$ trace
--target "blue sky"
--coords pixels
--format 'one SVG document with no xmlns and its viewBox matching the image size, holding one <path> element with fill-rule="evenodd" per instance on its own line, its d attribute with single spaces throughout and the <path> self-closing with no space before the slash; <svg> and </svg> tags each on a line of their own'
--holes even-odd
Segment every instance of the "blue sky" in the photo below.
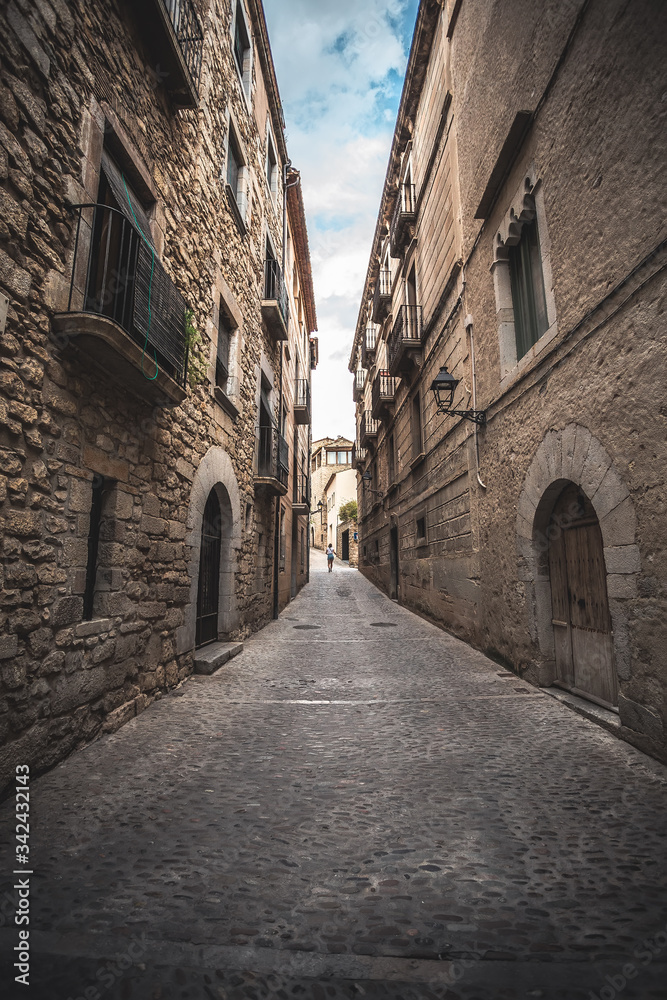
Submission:
<svg viewBox="0 0 667 1000">
<path fill-rule="evenodd" d="M 354 413 L 351 376 L 347 366 L 364 281 L 417 9 L 419 0 L 337 0 L 333 3 L 320 0 L 263 0 L 287 126 L 287 146 L 294 166 L 301 171 L 308 226 L 319 322 L 320 364 L 313 378 L 313 438 L 341 434 L 354 438 Z"/>
</svg>

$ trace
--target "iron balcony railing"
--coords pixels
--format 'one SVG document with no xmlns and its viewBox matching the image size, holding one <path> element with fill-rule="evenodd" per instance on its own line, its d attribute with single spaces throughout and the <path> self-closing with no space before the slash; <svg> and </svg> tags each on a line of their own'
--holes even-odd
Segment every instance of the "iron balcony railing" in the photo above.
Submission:
<svg viewBox="0 0 667 1000">
<path fill-rule="evenodd" d="M 281 268 L 279 262 L 274 259 L 270 258 L 265 260 L 264 283 L 264 299 L 277 301 L 281 314 L 286 325 L 288 324 L 288 295 Z"/>
<path fill-rule="evenodd" d="M 358 467 L 364 464 L 367 456 L 367 452 L 365 448 L 361 446 L 358 440 L 354 444 L 352 450 L 352 463 L 354 467 Z"/>
<path fill-rule="evenodd" d="M 104 204 L 84 204 L 72 206 L 77 215 L 74 257 L 68 307 L 71 312 L 74 289 L 83 287 L 83 308 L 75 310 L 107 317 L 117 323 L 146 353 L 146 369 L 152 376 L 155 358 L 160 367 L 180 385 L 185 386 L 187 377 L 188 353 L 185 329 L 185 301 L 150 246 L 122 212 Z"/>
<path fill-rule="evenodd" d="M 387 348 L 388 364 L 390 369 L 397 355 L 404 347 L 412 348 L 421 347 L 423 330 L 422 317 L 422 307 L 418 305 L 401 305 L 399 309 L 388 340 Z"/>
<path fill-rule="evenodd" d="M 374 294 L 373 301 L 372 317 L 375 322 L 381 322 L 388 313 L 391 301 L 392 283 L 390 269 L 382 268 L 379 272 Z"/>
<path fill-rule="evenodd" d="M 356 403 L 360 399 L 365 385 L 366 375 L 366 371 L 363 369 L 357 369 L 354 376 L 353 393 L 353 399 Z"/>
<path fill-rule="evenodd" d="M 390 242 L 393 256 L 398 255 L 406 243 L 409 232 L 409 226 L 414 221 L 416 214 L 415 184 L 402 184 L 399 188 L 390 229 Z"/>
<path fill-rule="evenodd" d="M 360 442 L 362 446 L 369 442 L 377 437 L 379 426 L 378 420 L 373 418 L 371 412 L 367 410 L 362 415 L 360 427 Z"/>
<path fill-rule="evenodd" d="M 293 503 L 297 505 L 307 505 L 310 509 L 310 478 L 307 474 L 301 473 L 294 477 L 293 499 Z"/>
<path fill-rule="evenodd" d="M 393 403 L 395 398 L 398 379 L 390 374 L 388 370 L 380 370 L 377 374 L 373 382 L 372 393 L 372 410 L 373 414 L 377 414 L 384 404 Z"/>
<path fill-rule="evenodd" d="M 309 409 L 310 407 L 310 386 L 307 379 L 295 379 L 295 396 L 294 405 L 297 407 Z"/>
<path fill-rule="evenodd" d="M 198 92 L 201 74 L 203 43 L 204 36 L 202 26 L 192 0 L 161 0 L 170 20 L 185 63 L 195 88 Z"/>
<path fill-rule="evenodd" d="M 257 475 L 262 478 L 269 478 L 278 480 L 283 486 L 287 486 L 289 477 L 289 446 L 286 440 L 275 427 L 260 427 L 257 442 Z"/>
<path fill-rule="evenodd" d="M 367 324 L 362 341 L 362 368 L 369 368 L 375 356 L 375 352 L 377 344 L 377 339 L 378 329 L 375 323 L 371 322 Z"/>
</svg>

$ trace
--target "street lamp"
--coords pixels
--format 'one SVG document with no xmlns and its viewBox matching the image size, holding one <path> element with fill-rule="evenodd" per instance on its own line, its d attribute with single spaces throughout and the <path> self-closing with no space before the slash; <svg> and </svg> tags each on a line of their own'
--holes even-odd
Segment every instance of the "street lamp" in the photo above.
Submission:
<svg viewBox="0 0 667 1000">
<path fill-rule="evenodd" d="M 480 411 L 472 409 L 462 410 L 453 408 L 454 393 L 460 381 L 449 372 L 446 366 L 443 366 L 431 385 L 431 389 L 434 393 L 437 407 L 437 412 L 449 415 L 455 415 L 470 420 L 479 425 L 484 425 L 486 421 L 486 411 Z"/>
<path fill-rule="evenodd" d="M 385 495 L 380 491 L 371 488 L 370 484 L 372 481 L 372 475 L 369 469 L 361 476 L 362 486 L 365 493 L 368 489 L 368 492 L 378 495 L 381 499 Z"/>
</svg>

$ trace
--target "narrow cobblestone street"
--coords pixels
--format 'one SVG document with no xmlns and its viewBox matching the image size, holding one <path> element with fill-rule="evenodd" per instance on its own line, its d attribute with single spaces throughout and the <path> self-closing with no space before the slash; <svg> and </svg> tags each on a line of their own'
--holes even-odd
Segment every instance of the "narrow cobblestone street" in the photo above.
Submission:
<svg viewBox="0 0 667 1000">
<path fill-rule="evenodd" d="M 247 642 L 243 653 L 212 677 L 192 679 L 113 735 L 103 738 L 33 783 L 31 791 L 31 987 L 10 994 L 62 1000 L 90 997 L 147 1000 L 260 997 L 551 998 L 657 998 L 666 996 L 665 769 L 442 631 L 391 602 L 355 571 L 338 564 L 331 576 L 315 551 L 310 584 L 279 619 Z M 16 942 L 17 928 L 7 922 L 1 932 L 5 957 Z M 12 802 L 2 805 L 3 828 L 12 829 Z"/>
</svg>

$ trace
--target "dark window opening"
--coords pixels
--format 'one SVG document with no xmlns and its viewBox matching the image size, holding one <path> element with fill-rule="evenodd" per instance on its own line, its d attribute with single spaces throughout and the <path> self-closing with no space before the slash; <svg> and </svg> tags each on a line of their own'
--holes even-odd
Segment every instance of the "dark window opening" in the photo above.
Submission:
<svg viewBox="0 0 667 1000">
<path fill-rule="evenodd" d="M 395 459 L 394 438 L 393 434 L 389 436 L 388 449 L 388 472 L 389 486 L 395 481 Z"/>
<path fill-rule="evenodd" d="M 417 540 L 426 540 L 426 523 L 425 516 L 417 519 L 416 523 L 417 529 Z"/>
<path fill-rule="evenodd" d="M 218 333 L 215 374 L 215 383 L 225 394 L 229 394 L 230 387 L 229 370 L 230 349 L 234 328 L 229 318 L 225 312 L 221 303 L 219 313 Z"/>
<path fill-rule="evenodd" d="M 227 181 L 237 202 L 239 201 L 239 176 L 241 168 L 243 164 L 238 144 L 230 125 L 228 149 L 227 168 Z"/>
<path fill-rule="evenodd" d="M 98 568 L 99 545 L 103 518 L 104 499 L 110 488 L 111 481 L 100 475 L 95 474 L 92 485 L 92 493 L 88 540 L 88 553 L 84 594 L 83 613 L 83 619 L 88 621 L 93 619 Z"/>
<path fill-rule="evenodd" d="M 250 48 L 250 42 L 246 26 L 241 3 L 237 1 L 235 19 L 234 48 L 235 60 L 240 74 L 242 78 L 244 77 L 246 56 Z"/>
<path fill-rule="evenodd" d="M 536 220 L 523 226 L 519 243 L 509 250 L 509 261 L 516 342 L 517 360 L 522 358 L 547 330 L 548 324 L 540 248 Z"/>
<path fill-rule="evenodd" d="M 421 407 L 420 396 L 418 392 L 413 398 L 412 403 L 412 430 L 413 456 L 416 458 L 422 451 L 422 428 Z"/>
</svg>

